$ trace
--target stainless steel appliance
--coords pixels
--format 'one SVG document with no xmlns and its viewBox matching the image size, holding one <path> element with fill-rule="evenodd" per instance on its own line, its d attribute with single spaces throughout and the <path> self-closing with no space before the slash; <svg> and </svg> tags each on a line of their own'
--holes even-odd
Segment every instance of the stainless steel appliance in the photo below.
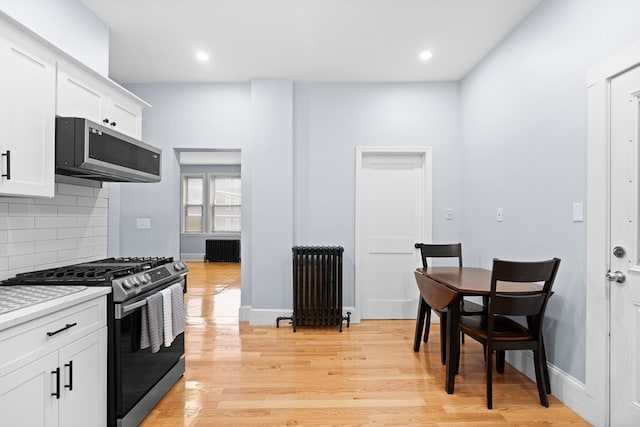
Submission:
<svg viewBox="0 0 640 427">
<path fill-rule="evenodd" d="M 97 181 L 118 182 L 160 182 L 161 150 L 110 128 L 83 118 L 56 117 L 56 142 L 55 146 L 57 174 Z"/>
<path fill-rule="evenodd" d="M 64 285 L 111 286 L 113 291 L 109 296 L 108 313 L 108 426 L 136 427 L 164 395 L 179 379 L 185 371 L 184 350 L 184 333 L 178 335 L 169 347 L 161 347 L 160 351 L 154 353 L 148 348 L 140 349 L 141 313 L 147 297 L 178 282 L 186 293 L 187 267 L 185 263 L 171 258 L 113 258 L 45 270 L 23 273 L 2 282 L 2 285 Z"/>
</svg>

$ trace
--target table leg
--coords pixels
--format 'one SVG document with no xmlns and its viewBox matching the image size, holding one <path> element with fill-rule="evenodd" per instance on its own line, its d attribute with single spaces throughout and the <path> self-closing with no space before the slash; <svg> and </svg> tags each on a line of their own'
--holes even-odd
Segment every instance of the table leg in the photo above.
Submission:
<svg viewBox="0 0 640 427">
<path fill-rule="evenodd" d="M 457 297 L 448 307 L 447 331 L 446 374 L 446 390 L 448 394 L 454 394 L 455 376 L 458 371 L 459 357 L 460 352 L 458 335 L 459 333 L 458 324 L 460 313 L 460 297 Z"/>
</svg>

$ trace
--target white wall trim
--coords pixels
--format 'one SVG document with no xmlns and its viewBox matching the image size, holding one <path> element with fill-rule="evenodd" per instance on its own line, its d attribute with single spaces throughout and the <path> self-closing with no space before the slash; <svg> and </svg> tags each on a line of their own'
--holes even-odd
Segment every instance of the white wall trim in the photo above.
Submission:
<svg viewBox="0 0 640 427">
<path fill-rule="evenodd" d="M 586 419 L 593 418 L 593 400 L 586 397 L 586 390 L 584 384 L 553 365 L 549 363 L 548 365 L 552 394 L 565 405 Z M 533 362 L 533 354 L 529 351 L 511 351 L 506 353 L 506 361 L 516 369 L 521 372 L 533 381 L 532 387 L 535 387 L 535 374 Z"/>
<path fill-rule="evenodd" d="M 640 40 L 630 46 L 591 66 L 587 73 L 588 105 L 587 194 L 587 229 L 586 314 L 586 365 L 584 395 L 585 412 L 577 412 L 595 425 L 608 426 L 610 421 L 609 400 L 610 396 L 609 383 L 610 359 L 609 350 L 609 328 L 610 306 L 609 286 L 605 279 L 605 275 L 609 268 L 609 208 L 610 150 L 609 107 L 610 101 L 609 88 L 612 77 L 640 64 Z"/>
<path fill-rule="evenodd" d="M 254 309 L 249 306 L 241 306 L 239 312 L 239 320 L 242 322 L 248 322 L 252 326 L 275 326 L 277 317 L 287 317 L 292 315 L 292 309 Z M 354 311 L 354 307 L 343 307 L 343 313 L 345 317 L 346 313 Z M 281 321 L 280 324 L 281 327 L 289 326 L 291 324 L 287 321 Z M 360 322 L 354 322 L 352 315 L 351 317 L 351 324 Z M 346 327 L 346 320 L 343 324 L 343 328 Z"/>
</svg>

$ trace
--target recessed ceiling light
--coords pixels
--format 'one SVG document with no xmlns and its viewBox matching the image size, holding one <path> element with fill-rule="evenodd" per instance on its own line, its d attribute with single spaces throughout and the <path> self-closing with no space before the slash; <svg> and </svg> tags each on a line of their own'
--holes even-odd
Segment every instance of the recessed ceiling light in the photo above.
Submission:
<svg viewBox="0 0 640 427">
<path fill-rule="evenodd" d="M 202 51 L 200 51 L 196 53 L 196 58 L 200 61 L 205 62 L 209 60 L 209 56 L 206 52 Z"/>
<path fill-rule="evenodd" d="M 432 56 L 432 52 L 427 50 L 423 50 L 419 55 L 419 57 L 421 61 L 425 61 L 429 60 Z"/>
</svg>

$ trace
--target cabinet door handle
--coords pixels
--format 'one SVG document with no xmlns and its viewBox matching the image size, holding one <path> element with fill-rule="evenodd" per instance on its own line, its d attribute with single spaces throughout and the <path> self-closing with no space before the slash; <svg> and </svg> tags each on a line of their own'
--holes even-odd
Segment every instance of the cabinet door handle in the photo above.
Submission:
<svg viewBox="0 0 640 427">
<path fill-rule="evenodd" d="M 56 390 L 53 394 L 52 392 L 51 395 L 56 397 L 56 399 L 60 399 L 60 369 L 59 367 L 55 369 L 57 370 L 51 371 L 51 374 L 54 374 L 56 377 Z"/>
<path fill-rule="evenodd" d="M 64 388 L 68 388 L 70 392 L 71 391 L 73 390 L 73 363 L 70 359 L 69 363 L 65 364 L 64 366 L 69 368 L 69 383 L 66 385 L 64 385 Z"/>
<path fill-rule="evenodd" d="M 117 123 L 114 121 L 115 122 L 111 122 L 110 124 L 112 127 L 116 127 Z"/>
<path fill-rule="evenodd" d="M 108 118 L 104 118 L 106 119 L 103 119 L 103 123 L 108 124 L 109 123 L 109 119 Z"/>
<path fill-rule="evenodd" d="M 6 173 L 1 175 L 2 177 L 6 177 L 7 181 L 11 179 L 10 157 L 10 150 L 7 150 L 6 153 L 2 153 L 1 155 L 2 157 L 6 157 Z"/>
<path fill-rule="evenodd" d="M 47 336 L 51 337 L 52 336 L 71 328 L 77 325 L 77 322 L 75 322 L 71 324 L 67 324 L 63 327 L 55 331 L 51 332 L 47 332 Z"/>
</svg>

